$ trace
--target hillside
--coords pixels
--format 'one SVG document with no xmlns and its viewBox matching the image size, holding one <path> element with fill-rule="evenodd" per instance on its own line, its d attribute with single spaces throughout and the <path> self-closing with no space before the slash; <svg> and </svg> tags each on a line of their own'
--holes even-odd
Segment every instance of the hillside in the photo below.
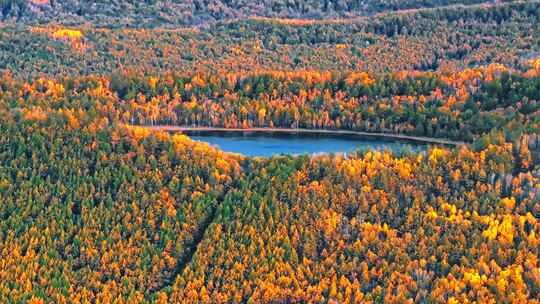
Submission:
<svg viewBox="0 0 540 304">
<path fill-rule="evenodd" d="M 400 302 L 405 299 L 438 303 L 487 300 L 533 302 L 539 295 L 538 268 L 540 189 L 540 65 L 537 61 L 523 73 L 511 72 L 501 65 L 450 74 L 423 73 L 386 75 L 352 74 L 343 75 L 291 73 L 186 77 L 172 74 L 163 78 L 116 75 L 116 79 L 83 76 L 54 80 L 42 78 L 27 82 L 4 75 L 0 82 L 0 157 L 1 227 L 0 301 L 10 303 L 82 303 L 89 300 L 107 304 L 118 298 L 136 303 L 231 302 Z M 346 156 L 334 155 L 253 159 L 228 154 L 182 135 L 172 135 L 124 125 L 193 122 L 229 126 L 244 124 L 287 126 L 294 119 L 309 128 L 333 127 L 374 130 L 385 127 L 395 132 L 471 139 L 475 143 L 452 149 L 433 147 L 425 154 L 392 155 L 388 152 L 364 152 Z M 277 92 L 267 101 L 268 89 Z"/>
<path fill-rule="evenodd" d="M 88 25 L 83 27 L 6 25 L 0 29 L 0 68 L 22 77 L 48 76 L 53 77 L 96 74 L 106 75 L 121 70 L 132 70 L 150 75 L 161 74 L 167 71 L 202 71 L 309 70 L 361 70 L 371 72 L 383 72 L 405 70 L 456 70 L 495 63 L 516 67 L 522 63 L 522 58 L 540 49 L 540 3 L 520 3 L 474 8 L 446 8 L 440 10 L 389 14 L 370 18 L 335 21 L 318 21 L 252 18 L 216 24 L 204 29 L 189 28 L 173 29 L 99 29 Z M 75 36 L 68 36 L 69 29 Z"/>
<path fill-rule="evenodd" d="M 51 1 L 0 0 L 0 242 L 0 304 L 97 303 L 540 303 L 540 2 L 532 1 L 373 0 L 307 1 Z M 419 150 L 362 150 L 332 154 L 249 157 L 224 151 L 176 131 L 186 129 L 257 130 L 382 134 L 388 137 L 424 139 L 432 144 Z"/>
<path fill-rule="evenodd" d="M 185 26 L 209 24 L 217 21 L 258 16 L 265 17 L 306 18 L 315 19 L 362 16 L 388 11 L 423 8 L 430 8 L 458 4 L 468 4 L 490 3 L 485 0 L 407 0 L 403 1 L 387 0 L 370 0 L 366 1 L 352 0 L 331 0 L 285 1 L 281 0 L 261 1 L 248 1 L 244 0 L 224 1 L 217 0 L 207 1 L 196 0 L 182 1 L 173 0 L 117 1 L 91 1 L 69 0 L 65 1 L 49 0 L 1 0 L 0 5 L 0 19 L 34 23 L 55 22 L 71 25 L 80 24 L 88 22 L 100 27 L 152 27 L 161 25 L 172 26 Z"/>
</svg>

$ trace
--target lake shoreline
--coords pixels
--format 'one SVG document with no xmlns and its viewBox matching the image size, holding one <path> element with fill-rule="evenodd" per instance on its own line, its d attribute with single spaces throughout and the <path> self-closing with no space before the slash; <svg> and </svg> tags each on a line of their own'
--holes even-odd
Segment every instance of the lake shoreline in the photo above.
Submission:
<svg viewBox="0 0 540 304">
<path fill-rule="evenodd" d="M 257 133 L 273 133 L 296 134 L 313 134 L 336 135 L 351 135 L 366 138 L 378 138 L 385 139 L 406 141 L 418 143 L 458 146 L 466 144 L 465 142 L 459 141 L 454 141 L 445 139 L 417 136 L 376 132 L 368 132 L 348 130 L 315 129 L 295 128 L 267 128 L 263 127 L 243 128 L 200 127 L 192 127 L 168 125 L 156 125 L 152 126 L 148 125 L 139 125 L 138 127 L 142 127 L 154 131 L 177 132 L 234 132 Z"/>
</svg>

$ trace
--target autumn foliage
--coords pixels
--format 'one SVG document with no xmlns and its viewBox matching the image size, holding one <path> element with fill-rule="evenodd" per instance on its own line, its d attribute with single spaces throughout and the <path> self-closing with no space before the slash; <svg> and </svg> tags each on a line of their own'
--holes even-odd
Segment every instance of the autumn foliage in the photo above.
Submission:
<svg viewBox="0 0 540 304">
<path fill-rule="evenodd" d="M 124 301 L 165 303 L 196 302 L 421 302 L 450 303 L 500 301 L 532 302 L 539 297 L 538 268 L 540 194 L 537 77 L 520 75 L 499 65 L 451 73 L 404 72 L 387 74 L 313 72 L 309 71 L 187 76 L 171 73 L 156 77 L 121 74 L 108 77 L 75 77 L 56 80 L 40 78 L 28 82 L 4 75 L 0 83 L 1 136 L 0 141 L 0 191 L 3 197 L 0 252 L 0 301 L 75 303 Z M 246 120 L 246 125 L 302 126 L 332 128 L 359 128 L 374 119 L 372 125 L 381 127 L 383 117 L 388 131 L 405 133 L 417 129 L 424 135 L 446 136 L 454 118 L 475 143 L 457 148 L 432 147 L 426 154 L 394 155 L 388 152 L 365 152 L 343 156 L 251 158 L 228 154 L 179 134 L 156 133 L 136 124 L 190 124 L 207 120 L 210 124 L 230 126 Z M 411 128 L 399 128 L 402 114 L 418 115 Z M 500 120 L 496 126 L 477 124 L 486 115 Z M 436 133 L 417 128 L 427 121 Z"/>
<path fill-rule="evenodd" d="M 0 40 L 0 303 L 540 303 L 540 62 L 538 58 L 540 5 L 533 1 L 501 3 L 464 7 L 451 4 L 474 4 L 484 1 L 269 1 L 257 6 L 239 1 L 0 1 Z M 187 126 L 296 128 L 393 133 L 463 141 L 457 146 L 430 146 L 423 152 L 360 151 L 344 154 L 251 158 L 225 152 L 180 133 L 156 132 L 147 127 L 160 125 Z M 69 25 L 27 24 L 51 20 L 55 7 L 59 16 L 69 16 Z M 203 15 L 212 21 L 199 28 L 170 29 L 165 26 L 200 24 Z M 344 19 L 364 12 L 385 12 L 369 17 Z M 143 28 L 107 27 L 120 21 Z M 228 20 L 256 13 L 256 17 Z M 429 10 L 429 6 L 452 5 Z"/>
</svg>

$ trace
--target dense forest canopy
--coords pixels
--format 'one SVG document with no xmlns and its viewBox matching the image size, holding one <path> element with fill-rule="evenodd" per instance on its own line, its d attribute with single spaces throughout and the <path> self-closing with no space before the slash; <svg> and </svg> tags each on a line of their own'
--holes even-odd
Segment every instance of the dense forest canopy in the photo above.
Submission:
<svg viewBox="0 0 540 304">
<path fill-rule="evenodd" d="M 500 4 L 494 7 L 451 8 L 422 12 L 397 13 L 365 19 L 343 20 L 334 22 L 301 20 L 255 18 L 219 23 L 204 29 L 191 28 L 171 29 L 102 29 L 90 25 L 70 27 L 62 25 L 31 26 L 7 24 L 0 28 L 0 68 L 22 77 L 32 78 L 44 75 L 50 77 L 97 74 L 107 75 L 119 70 L 133 69 L 153 75 L 172 70 L 188 72 L 197 71 L 210 71 L 214 72 L 266 70 L 359 70 L 371 72 L 383 72 L 405 70 L 446 70 L 451 71 L 495 63 L 501 63 L 511 67 L 519 66 L 523 60 L 540 49 L 540 2 Z"/>
<path fill-rule="evenodd" d="M 230 0 L 226 1 L 216 0 L 207 1 L 197 0 L 182 1 L 178 0 L 110 1 L 52 0 L 0 0 L 0 18 L 4 20 L 15 20 L 19 22 L 39 23 L 48 22 L 58 22 L 71 25 L 89 22 L 98 26 L 113 27 L 132 26 L 130 27 L 177 26 L 205 25 L 217 21 L 258 16 L 267 17 L 302 18 L 318 19 L 363 16 L 381 12 L 410 9 L 431 8 L 440 6 L 481 4 L 492 2 L 485 0 L 370 0 L 365 1 L 355 0 L 269 0 Z"/>
<path fill-rule="evenodd" d="M 532 301 L 540 296 L 538 252 L 540 227 L 540 111 L 540 61 L 534 61 L 525 72 L 514 72 L 500 65 L 454 73 L 343 74 L 298 72 L 216 76 L 167 74 L 164 78 L 119 74 L 112 77 L 69 77 L 58 81 L 42 78 L 29 81 L 18 80 L 6 73 L 0 80 L 1 150 L 0 190 L 2 194 L 0 293 L 2 302 L 76 303 L 88 300 L 105 303 L 122 298 L 135 303 L 218 302 L 400 302 L 405 300 L 460 303 L 466 300 Z M 453 149 L 434 147 L 425 154 L 392 155 L 388 152 L 366 152 L 344 156 L 249 158 L 228 154 L 182 135 L 157 134 L 135 124 L 176 123 L 195 119 L 208 123 L 235 123 L 287 125 L 287 115 L 307 124 L 306 116 L 326 124 L 326 107 L 338 115 L 359 115 L 351 122 L 368 121 L 391 115 L 384 124 L 394 132 L 404 132 L 397 114 L 417 115 L 410 123 L 426 123 L 437 132 L 430 136 L 444 136 L 455 118 L 471 133 L 475 143 Z"/>
<path fill-rule="evenodd" d="M 367 1 L 149 1 L 0 0 L 0 127 L 0 303 L 540 303 L 540 8 L 538 1 L 371 0 Z M 181 134 L 151 131 L 149 125 L 236 127 L 297 128 L 375 132 L 421 136 L 462 141 L 458 147 L 431 146 L 424 152 L 359 151 L 355 153 L 254 158 L 225 152 Z"/>
</svg>

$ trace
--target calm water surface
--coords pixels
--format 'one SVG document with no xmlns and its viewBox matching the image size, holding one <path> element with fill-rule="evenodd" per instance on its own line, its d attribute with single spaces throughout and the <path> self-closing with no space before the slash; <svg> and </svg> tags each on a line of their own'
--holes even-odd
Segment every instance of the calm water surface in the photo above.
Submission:
<svg viewBox="0 0 540 304">
<path fill-rule="evenodd" d="M 392 141 L 381 139 L 369 139 L 348 135 L 310 134 L 257 133 L 255 132 L 223 132 L 198 131 L 185 133 L 194 140 L 205 142 L 218 147 L 222 150 L 228 152 L 240 153 L 246 156 L 257 156 L 266 157 L 283 154 L 296 155 L 306 154 L 341 153 L 353 152 L 359 150 L 391 150 L 398 153 L 406 151 L 420 152 L 427 149 L 427 145 L 418 144 L 401 141 Z"/>
</svg>

